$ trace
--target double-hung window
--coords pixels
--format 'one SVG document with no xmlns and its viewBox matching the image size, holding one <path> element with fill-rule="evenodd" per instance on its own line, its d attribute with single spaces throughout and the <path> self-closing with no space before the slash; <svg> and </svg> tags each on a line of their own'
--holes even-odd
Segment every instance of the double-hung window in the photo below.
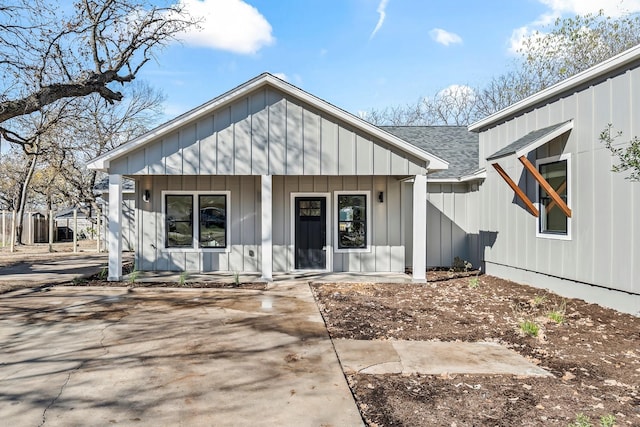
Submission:
<svg viewBox="0 0 640 427">
<path fill-rule="evenodd" d="M 545 237 L 566 239 L 570 238 L 570 220 L 542 186 L 538 186 L 538 205 L 539 209 L 538 228 L 538 237 Z M 570 155 L 564 155 L 559 157 L 543 159 L 537 161 L 538 170 L 541 175 L 549 184 L 566 204 L 570 206 Z"/>
<path fill-rule="evenodd" d="M 336 222 L 337 226 L 336 241 L 336 250 L 346 252 L 366 251 L 370 249 L 370 192 L 336 192 L 336 203 L 337 215 Z"/>
<path fill-rule="evenodd" d="M 223 193 L 180 193 L 172 194 L 168 193 L 164 195 L 165 241 L 165 247 L 169 249 L 226 249 L 228 239 L 228 192 Z"/>
</svg>

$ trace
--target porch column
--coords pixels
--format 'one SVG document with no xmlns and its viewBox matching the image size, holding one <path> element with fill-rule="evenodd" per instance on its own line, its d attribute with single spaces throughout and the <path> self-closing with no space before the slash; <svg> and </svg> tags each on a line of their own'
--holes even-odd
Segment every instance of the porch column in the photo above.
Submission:
<svg viewBox="0 0 640 427">
<path fill-rule="evenodd" d="M 426 175 L 416 175 L 414 179 L 413 188 L 413 258 L 412 262 L 413 278 L 413 282 L 426 282 L 426 227 L 427 223 L 426 186 Z"/>
<path fill-rule="evenodd" d="M 268 281 L 272 281 L 273 258 L 272 245 L 272 175 L 261 175 L 261 182 L 261 262 L 262 280 Z"/>
<path fill-rule="evenodd" d="M 110 174 L 109 179 L 108 193 L 109 197 L 108 210 L 108 281 L 120 281 L 122 278 L 122 234 L 121 230 L 122 214 L 122 175 Z"/>
</svg>

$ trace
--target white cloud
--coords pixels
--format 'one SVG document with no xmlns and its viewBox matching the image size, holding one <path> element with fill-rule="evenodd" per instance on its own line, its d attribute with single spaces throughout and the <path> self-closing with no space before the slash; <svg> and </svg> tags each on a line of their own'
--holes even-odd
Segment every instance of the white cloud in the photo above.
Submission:
<svg viewBox="0 0 640 427">
<path fill-rule="evenodd" d="M 282 80 L 287 81 L 289 80 L 287 75 L 284 73 L 273 73 L 274 76 Z"/>
<path fill-rule="evenodd" d="M 429 33 L 432 39 L 436 41 L 436 42 L 445 46 L 449 46 L 451 44 L 460 44 L 463 42 L 462 38 L 458 35 L 439 28 L 433 28 Z"/>
<path fill-rule="evenodd" d="M 375 27 L 370 36 L 370 39 L 372 39 L 382 26 L 385 20 L 386 16 L 386 8 L 389 0 L 381 0 L 377 8 L 377 11 L 379 15 L 379 19 Z"/>
<path fill-rule="evenodd" d="M 263 15 L 254 7 L 241 0 L 181 0 L 181 4 L 189 14 L 196 18 L 202 19 L 199 29 L 190 30 L 180 38 L 188 45 L 217 49 L 242 54 L 254 54 L 263 47 L 273 44 L 275 40 L 272 34 L 272 27 Z"/>
<path fill-rule="evenodd" d="M 471 100 L 475 99 L 476 95 L 474 89 L 466 85 L 452 84 L 438 92 L 436 96 L 439 98 L 455 98 L 461 100 Z"/>
<path fill-rule="evenodd" d="M 515 55 L 523 49 L 524 45 L 524 41 L 530 37 L 533 34 L 534 30 L 528 26 L 524 26 L 513 30 L 509 43 L 508 52 Z"/>
</svg>

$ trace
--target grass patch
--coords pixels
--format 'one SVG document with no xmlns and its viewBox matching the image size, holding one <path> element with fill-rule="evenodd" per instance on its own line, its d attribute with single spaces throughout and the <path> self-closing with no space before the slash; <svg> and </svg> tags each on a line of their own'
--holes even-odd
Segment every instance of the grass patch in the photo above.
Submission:
<svg viewBox="0 0 640 427">
<path fill-rule="evenodd" d="M 543 295 L 536 295 L 533 300 L 532 302 L 532 306 L 537 307 L 541 306 L 547 301 L 547 297 Z"/>
<path fill-rule="evenodd" d="M 180 273 L 179 280 L 179 284 L 180 286 L 184 286 L 186 283 L 189 275 L 188 272 L 184 271 Z"/>
<path fill-rule="evenodd" d="M 87 282 L 87 279 L 86 279 L 82 277 L 75 277 L 72 279 L 72 283 L 75 285 L 79 285 L 83 284 Z"/>
<path fill-rule="evenodd" d="M 139 271 L 134 269 L 129 275 L 128 280 L 129 283 L 134 285 L 139 277 Z"/>
<path fill-rule="evenodd" d="M 547 315 L 547 317 L 553 321 L 558 324 L 560 324 L 564 323 L 565 319 L 566 309 L 566 301 L 562 301 L 562 303 L 558 305 L 555 306 Z"/>
<path fill-rule="evenodd" d="M 538 325 L 534 322 L 529 320 L 525 320 L 521 322 L 520 322 L 519 326 L 521 331 L 526 335 L 532 336 L 533 337 L 537 337 L 540 329 Z"/>
<path fill-rule="evenodd" d="M 568 427 L 593 427 L 590 417 L 589 417 L 583 413 L 578 413 L 576 417 L 575 421 L 569 424 Z M 615 426 L 616 421 L 616 417 L 611 414 L 600 417 L 600 427 L 611 427 Z"/>
</svg>

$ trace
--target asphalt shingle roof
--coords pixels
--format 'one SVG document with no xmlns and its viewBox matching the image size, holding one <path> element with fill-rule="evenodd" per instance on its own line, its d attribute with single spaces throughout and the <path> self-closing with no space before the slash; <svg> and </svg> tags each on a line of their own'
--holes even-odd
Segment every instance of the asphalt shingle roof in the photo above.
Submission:
<svg viewBox="0 0 640 427">
<path fill-rule="evenodd" d="M 458 178 L 470 174 L 478 169 L 479 157 L 479 138 L 477 133 L 469 132 L 466 126 L 380 126 L 380 128 L 412 144 L 449 162 L 449 169 L 428 175 L 433 178 Z"/>
<path fill-rule="evenodd" d="M 568 122 L 564 122 L 533 131 L 504 147 L 488 157 L 487 160 L 493 160 L 514 154 L 521 149 L 531 144 L 532 144 L 566 124 Z"/>
</svg>

